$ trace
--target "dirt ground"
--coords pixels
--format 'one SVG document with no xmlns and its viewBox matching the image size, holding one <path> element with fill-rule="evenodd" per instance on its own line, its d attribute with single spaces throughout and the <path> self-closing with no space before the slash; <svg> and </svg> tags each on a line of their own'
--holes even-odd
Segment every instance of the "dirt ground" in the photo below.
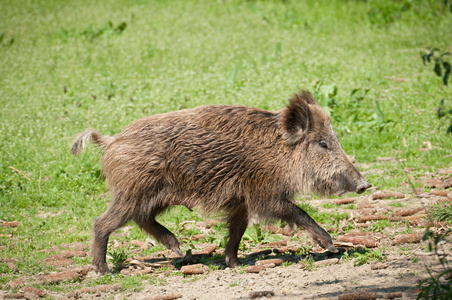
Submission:
<svg viewBox="0 0 452 300">
<path fill-rule="evenodd" d="M 74 292 L 56 292 L 43 289 L 46 297 L 57 299 L 204 299 L 254 299 L 258 298 L 287 299 L 388 299 L 392 298 L 407 299 L 415 299 L 417 295 L 416 286 L 419 281 L 428 277 L 426 266 L 435 274 L 442 270 L 437 258 L 433 253 L 423 251 L 425 243 L 405 245 L 404 251 L 400 251 L 400 247 L 391 246 L 384 250 L 386 260 L 382 263 L 371 263 L 355 267 L 353 259 L 346 262 L 333 256 L 313 263 L 312 269 L 299 262 L 286 266 L 276 266 L 272 262 L 258 273 L 249 273 L 240 269 L 232 269 L 228 268 L 207 272 L 200 275 L 170 276 L 170 270 L 154 275 L 164 280 L 164 285 L 144 283 L 140 291 L 129 291 L 121 292 L 119 284 L 114 284 L 81 289 Z M 17 293 L 7 293 L 2 289 L 0 297 L 15 298 L 20 295 L 27 299 L 34 299 L 40 297 L 35 294 L 28 292 L 23 288 Z M 87 280 L 91 277 L 100 277 L 91 269 L 82 279 Z M 443 253 L 448 260 L 452 261 L 452 252 Z M 246 263 L 254 263 L 267 261 L 264 259 L 254 259 Z M 286 258 L 293 258 L 296 256 L 286 256 Z"/>
<path fill-rule="evenodd" d="M 411 263 L 411 257 L 394 254 L 388 256 L 384 269 L 372 270 L 369 264 L 353 268 L 353 261 L 317 268 L 312 271 L 307 271 L 302 265 L 296 264 L 286 267 L 278 267 L 266 269 L 258 274 L 245 273 L 241 274 L 233 270 L 214 271 L 194 281 L 178 277 L 167 278 L 167 283 L 163 286 L 145 286 L 141 292 L 124 295 L 128 298 L 141 299 L 150 299 L 166 295 L 181 295 L 183 299 L 249 299 L 261 292 L 269 292 L 274 293 L 273 299 L 335 299 L 344 294 L 360 292 L 376 292 L 380 298 L 387 298 L 388 294 L 398 292 L 405 299 L 411 299 L 416 297 L 415 288 L 417 282 L 427 276 L 423 263 L 434 264 L 433 269 L 438 270 L 437 260 L 431 256 L 422 256 L 422 263 Z M 119 299 L 122 295 L 117 295 L 114 299 Z"/>
<path fill-rule="evenodd" d="M 309 247 L 309 253 L 300 253 L 299 249 L 305 246 L 301 243 L 308 240 L 304 232 L 285 227 L 281 228 L 270 225 L 261 225 L 262 231 L 270 231 L 281 238 L 278 242 L 256 244 L 239 257 L 243 267 L 232 269 L 225 266 L 221 256 L 224 250 L 212 244 L 199 243 L 191 255 L 182 259 L 174 258 L 171 251 L 165 251 L 146 256 L 130 256 L 125 267 L 119 272 L 125 276 L 136 276 L 145 275 L 141 288 L 137 290 L 123 289 L 120 283 L 92 286 L 77 287 L 77 282 L 88 282 L 99 277 L 90 265 L 74 267 L 72 257 L 88 255 L 89 245 L 78 244 L 54 246 L 53 252 L 60 251 L 58 255 L 49 255 L 43 262 L 53 266 L 59 271 L 27 277 L 23 275 L 0 288 L 0 298 L 33 299 L 43 297 L 58 299 L 193 299 L 255 299 L 259 298 L 286 299 L 415 299 L 419 291 L 417 286 L 420 281 L 429 277 L 427 266 L 433 275 L 443 270 L 437 255 L 427 251 L 428 241 L 421 241 L 426 225 L 434 232 L 445 233 L 450 227 L 444 222 L 432 222 L 426 219 L 425 206 L 452 201 L 450 170 L 441 170 L 423 179 L 428 192 L 418 192 L 417 197 L 394 191 L 382 191 L 375 187 L 370 195 L 338 200 L 330 199 L 304 199 L 312 206 L 322 211 L 347 212 L 350 216 L 327 229 L 333 234 L 336 246 L 342 251 L 338 254 L 326 252 L 318 247 Z M 196 239 L 212 233 L 215 220 L 187 223 L 200 229 L 204 234 L 187 238 Z M 362 266 L 357 263 L 358 256 L 344 256 L 344 252 L 352 253 L 362 248 L 363 257 L 372 253 L 380 253 L 379 259 L 367 259 Z M 452 263 L 452 248 L 450 242 L 446 240 L 439 255 Z M 114 238 L 127 235 L 127 229 L 112 236 L 114 248 L 121 245 Z M 142 241 L 131 241 L 132 245 L 138 248 L 150 246 Z M 61 284 L 62 289 L 45 289 L 48 284 Z M 398 225 L 379 227 L 382 219 Z M 70 291 L 65 291 L 64 286 L 69 282 Z M 14 260 L 10 261 L 10 268 L 14 268 Z M 155 280 L 150 283 L 150 276 Z"/>
</svg>

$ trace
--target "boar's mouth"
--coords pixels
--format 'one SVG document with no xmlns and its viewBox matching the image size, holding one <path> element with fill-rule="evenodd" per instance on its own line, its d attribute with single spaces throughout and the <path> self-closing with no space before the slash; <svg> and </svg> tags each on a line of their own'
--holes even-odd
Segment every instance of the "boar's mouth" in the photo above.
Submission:
<svg viewBox="0 0 452 300">
<path fill-rule="evenodd" d="M 362 194 L 363 193 L 372 186 L 372 185 L 364 180 L 363 181 L 356 185 L 356 187 L 342 187 L 338 192 L 334 193 L 339 196 L 345 195 L 345 194 L 354 192 L 358 194 Z"/>
<path fill-rule="evenodd" d="M 356 192 L 354 193 L 360 194 L 364 193 L 366 190 L 372 186 L 362 177 L 360 173 L 356 169 L 356 174 L 351 174 L 344 175 L 343 173 L 335 174 L 328 179 L 330 180 L 325 180 L 322 178 L 317 177 L 313 182 L 311 186 L 311 192 L 323 196 L 333 195 L 335 194 L 339 196 L 349 193 Z M 352 176 L 357 175 L 359 176 Z"/>
<path fill-rule="evenodd" d="M 352 192 L 356 192 L 357 194 L 361 194 L 363 193 L 373 185 L 365 181 L 363 181 L 363 182 L 357 185 L 355 189 L 343 189 L 336 193 L 339 196 Z"/>
</svg>

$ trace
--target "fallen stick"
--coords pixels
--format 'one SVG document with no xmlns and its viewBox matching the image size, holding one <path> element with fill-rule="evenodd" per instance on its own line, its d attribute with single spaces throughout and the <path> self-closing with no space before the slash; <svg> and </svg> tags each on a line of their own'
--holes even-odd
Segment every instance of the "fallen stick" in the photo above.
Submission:
<svg viewBox="0 0 452 300">
<path fill-rule="evenodd" d="M 82 279 L 85 275 L 86 277 L 88 270 L 91 268 L 85 267 L 80 267 L 61 272 L 52 273 L 45 275 L 41 275 L 40 278 L 43 282 L 48 283 L 57 283 L 66 280 L 71 280 L 79 278 Z"/>
<path fill-rule="evenodd" d="M 155 270 L 151 267 L 147 267 L 149 268 L 139 269 L 131 269 L 127 268 L 120 271 L 121 274 L 126 275 L 137 276 L 141 276 L 147 274 L 155 272 L 153 271 Z"/>
<path fill-rule="evenodd" d="M 208 245 L 204 250 L 198 251 L 193 251 L 192 255 L 205 255 L 209 256 L 216 250 L 217 246 L 214 244 L 210 244 L 212 245 Z"/>
<path fill-rule="evenodd" d="M 389 217 L 388 216 L 380 215 L 364 215 L 366 216 L 362 216 L 358 217 L 358 223 L 364 223 L 368 221 L 378 220 L 389 219 Z"/>
<path fill-rule="evenodd" d="M 268 249 L 266 250 L 259 251 L 257 252 L 253 252 L 247 255 L 247 258 L 253 258 L 257 256 L 266 255 L 271 254 L 272 252 L 272 250 Z"/>
<path fill-rule="evenodd" d="M 329 259 L 328 259 L 317 261 L 313 263 L 313 266 L 317 268 L 323 266 L 327 266 L 340 263 L 338 258 L 331 258 Z"/>
<path fill-rule="evenodd" d="M 268 268 L 272 268 L 276 267 L 275 264 L 271 263 L 267 264 L 261 265 L 256 265 L 248 266 L 245 268 L 245 272 L 248 273 L 259 273 L 264 270 Z"/>
<path fill-rule="evenodd" d="M 370 232 L 364 232 L 357 230 L 351 230 L 344 235 L 352 237 L 360 236 L 360 237 L 372 235 L 372 233 Z"/>
<path fill-rule="evenodd" d="M 403 218 L 404 220 L 409 222 L 410 224 L 411 225 L 415 226 L 419 224 L 424 221 L 424 220 L 426 216 L 423 216 L 417 215 L 415 216 L 408 216 Z"/>
<path fill-rule="evenodd" d="M 288 260 L 281 258 L 275 258 L 273 259 L 258 260 L 255 264 L 257 266 L 265 265 L 270 264 L 275 264 L 273 265 L 278 266 L 280 265 L 286 261 Z"/>
<path fill-rule="evenodd" d="M 413 234 L 404 234 L 396 236 L 393 242 L 393 245 L 398 245 L 408 243 L 418 243 L 422 239 L 422 235 L 417 233 Z"/>
<path fill-rule="evenodd" d="M 383 191 L 378 191 L 373 194 L 372 195 L 372 200 L 377 200 L 389 198 L 396 198 L 400 199 L 401 198 L 405 198 L 405 195 L 402 193 L 393 191 L 385 190 Z"/>
<path fill-rule="evenodd" d="M 19 277 L 14 280 L 12 280 L 7 284 L 9 288 L 13 289 L 23 286 L 25 284 L 23 279 Z"/>
<path fill-rule="evenodd" d="M 66 297 L 69 298 L 82 298 L 81 294 L 93 294 L 103 292 L 109 292 L 119 290 L 121 289 L 121 284 L 117 283 L 115 284 L 111 284 L 101 285 L 90 287 L 84 287 L 78 290 L 67 293 L 66 292 Z"/>
<path fill-rule="evenodd" d="M 27 292 L 23 293 L 15 293 L 7 294 L 3 295 L 4 299 L 35 299 L 37 296 L 31 293 Z"/>
<path fill-rule="evenodd" d="M 284 247 L 280 247 L 273 249 L 273 253 L 278 253 L 283 254 L 287 252 L 297 253 L 298 247 L 296 246 L 282 246 Z"/>
<path fill-rule="evenodd" d="M 5 227 L 16 227 L 21 223 L 18 221 L 10 221 L 12 222 L 1 221 L 0 224 L 0 226 Z"/>
<path fill-rule="evenodd" d="M 34 294 L 40 297 L 44 297 L 46 294 L 46 292 L 37 288 L 32 287 L 28 286 L 24 287 L 19 290 L 26 293 L 28 293 Z"/>
<path fill-rule="evenodd" d="M 264 297 L 271 297 L 275 295 L 276 294 L 272 291 L 254 291 L 249 293 L 249 298 L 252 299 Z"/>
<path fill-rule="evenodd" d="M 355 202 L 355 199 L 353 198 L 345 198 L 343 199 L 338 199 L 334 201 L 334 204 L 339 205 L 350 204 Z"/>
<path fill-rule="evenodd" d="M 264 244 L 261 246 L 268 247 L 274 247 L 283 246 L 287 246 L 287 240 L 281 240 L 281 241 L 266 243 L 268 244 Z"/>
<path fill-rule="evenodd" d="M 393 293 L 388 293 L 385 298 L 392 299 L 397 298 L 401 298 L 403 297 L 403 293 L 401 292 L 391 292 Z"/>
<path fill-rule="evenodd" d="M 169 295 L 162 295 L 154 297 L 153 300 L 173 300 L 178 299 L 183 297 L 183 295 L 181 294 L 171 294 Z"/>
<path fill-rule="evenodd" d="M 447 190 L 432 190 L 431 193 L 432 195 L 439 196 L 447 197 L 450 192 Z"/>
<path fill-rule="evenodd" d="M 377 293 L 371 292 L 357 292 L 353 293 L 350 293 L 339 295 L 338 299 L 341 300 L 372 300 L 377 299 L 378 296 Z"/>
<path fill-rule="evenodd" d="M 414 209 L 408 209 L 395 211 L 392 215 L 393 217 L 397 216 L 404 217 L 413 215 L 419 212 L 425 210 L 422 208 L 416 208 Z"/>
<path fill-rule="evenodd" d="M 193 265 L 182 266 L 181 271 L 184 275 L 189 275 L 202 274 L 206 272 L 208 272 L 208 267 L 202 264 L 197 264 Z"/>
<path fill-rule="evenodd" d="M 354 237 L 344 236 L 340 236 L 336 238 L 339 239 L 337 240 L 344 242 L 351 243 L 356 246 L 357 245 L 363 245 L 369 248 L 374 248 L 378 245 L 375 244 L 377 243 L 376 240 L 370 237 L 360 237 L 356 236 Z"/>
<path fill-rule="evenodd" d="M 387 264 L 379 263 L 374 263 L 376 264 L 371 264 L 370 266 L 371 270 L 380 270 L 388 268 L 388 265 Z"/>
</svg>

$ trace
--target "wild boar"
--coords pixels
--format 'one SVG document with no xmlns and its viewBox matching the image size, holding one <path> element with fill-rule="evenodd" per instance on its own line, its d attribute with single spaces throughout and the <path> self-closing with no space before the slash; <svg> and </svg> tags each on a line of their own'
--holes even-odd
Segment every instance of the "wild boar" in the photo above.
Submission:
<svg viewBox="0 0 452 300">
<path fill-rule="evenodd" d="M 225 248 L 225 262 L 232 267 L 239 265 L 237 254 L 240 242 L 251 216 L 257 215 L 261 219 L 280 219 L 292 225 L 303 227 L 319 245 L 333 252 L 337 252 L 328 233 L 317 224 L 308 214 L 294 203 L 295 194 L 301 192 L 315 193 L 325 195 L 353 192 L 362 193 L 371 186 L 349 160 L 342 148 L 332 128 L 330 118 L 316 102 L 309 92 L 302 91 L 292 97 L 287 107 L 277 111 L 268 111 L 256 108 L 234 105 L 209 105 L 150 116 L 135 121 L 118 134 L 108 137 L 93 129 L 80 134 L 76 139 L 71 150 L 74 155 L 80 154 L 88 140 L 93 140 L 103 150 L 102 169 L 108 183 L 112 197 L 109 208 L 94 221 L 93 264 L 101 274 L 109 271 L 106 261 L 107 244 L 110 234 L 131 220 L 169 249 L 182 256 L 178 241 L 169 230 L 156 221 L 156 216 L 172 205 L 183 205 L 189 208 L 198 207 L 203 213 L 223 212 L 229 227 L 229 239 Z"/>
</svg>

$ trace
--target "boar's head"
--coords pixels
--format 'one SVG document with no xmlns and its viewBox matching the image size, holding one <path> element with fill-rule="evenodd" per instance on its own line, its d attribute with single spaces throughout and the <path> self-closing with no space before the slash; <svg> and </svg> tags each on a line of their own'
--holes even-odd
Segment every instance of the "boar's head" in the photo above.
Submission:
<svg viewBox="0 0 452 300">
<path fill-rule="evenodd" d="M 316 102 L 309 92 L 303 91 L 298 94 L 295 94 L 286 108 L 281 111 L 280 122 L 283 132 L 283 138 L 297 157 L 297 164 L 296 168 L 299 170 L 300 190 L 311 192 L 322 195 L 341 194 L 351 192 L 362 193 L 371 186 L 363 177 L 344 152 L 331 125 L 331 120 L 329 116 Z"/>
</svg>

